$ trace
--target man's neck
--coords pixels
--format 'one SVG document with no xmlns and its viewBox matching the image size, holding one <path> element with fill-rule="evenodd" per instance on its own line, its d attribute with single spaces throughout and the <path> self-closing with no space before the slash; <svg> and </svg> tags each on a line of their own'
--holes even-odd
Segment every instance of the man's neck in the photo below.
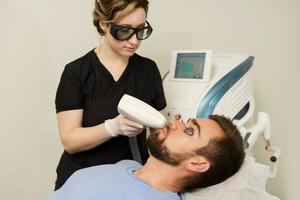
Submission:
<svg viewBox="0 0 300 200">
<path fill-rule="evenodd" d="M 134 174 L 136 176 L 156 189 L 162 191 L 176 192 L 180 192 L 180 188 L 178 183 L 178 179 L 180 172 L 179 168 L 177 166 L 175 167 L 166 164 L 152 157 L 150 157 L 147 161 L 145 165 L 141 168 L 135 171 Z"/>
</svg>

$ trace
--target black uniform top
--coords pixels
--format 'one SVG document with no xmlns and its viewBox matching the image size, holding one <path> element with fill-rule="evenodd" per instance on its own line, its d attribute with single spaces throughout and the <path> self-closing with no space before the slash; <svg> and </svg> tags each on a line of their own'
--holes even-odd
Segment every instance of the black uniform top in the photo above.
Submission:
<svg viewBox="0 0 300 200">
<path fill-rule="evenodd" d="M 117 106 L 118 102 L 125 93 L 133 96 L 149 104 L 158 110 L 161 110 L 166 107 L 166 102 L 163 90 L 162 81 L 159 71 L 154 61 L 135 54 L 129 58 L 128 64 L 118 81 L 115 81 L 109 71 L 102 65 L 94 51 L 93 49 L 84 56 L 66 65 L 61 78 L 57 91 L 55 103 L 57 112 L 76 109 L 83 109 L 83 118 L 82 127 L 91 127 L 103 123 L 106 119 L 110 119 L 118 116 Z M 122 136 L 118 136 L 90 150 L 70 155 L 65 150 L 61 157 L 57 170 L 57 177 L 55 189 L 60 188 L 70 175 L 77 170 L 83 168 L 101 164 L 112 164 L 124 159 L 132 159 L 128 137 Z M 149 155 L 145 146 L 146 134 L 144 130 L 137 138 L 143 162 L 145 162 Z"/>
</svg>

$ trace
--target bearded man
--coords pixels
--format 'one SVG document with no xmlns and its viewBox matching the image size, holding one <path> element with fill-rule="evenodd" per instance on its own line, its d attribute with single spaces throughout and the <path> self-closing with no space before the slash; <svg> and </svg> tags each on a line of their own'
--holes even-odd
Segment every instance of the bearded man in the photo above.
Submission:
<svg viewBox="0 0 300 200">
<path fill-rule="evenodd" d="M 49 196 L 46 200 L 94 200 L 98 199 L 113 200 L 158 200 L 178 200 L 182 199 L 181 192 L 188 191 L 193 189 L 206 187 L 220 183 L 236 173 L 240 168 L 243 162 L 245 155 L 242 138 L 236 126 L 226 117 L 216 115 L 212 115 L 208 118 L 196 119 L 189 119 L 185 124 L 178 115 L 167 127 L 159 129 L 150 129 L 150 135 L 147 139 L 147 145 L 151 155 L 144 166 L 135 161 L 129 160 L 124 160 L 112 165 L 102 165 L 86 168 L 75 172 L 61 188 Z"/>
</svg>

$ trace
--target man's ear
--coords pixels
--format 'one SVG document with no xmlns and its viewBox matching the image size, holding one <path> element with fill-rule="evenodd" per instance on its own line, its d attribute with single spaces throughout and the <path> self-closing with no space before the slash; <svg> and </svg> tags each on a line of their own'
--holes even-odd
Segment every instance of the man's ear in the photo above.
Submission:
<svg viewBox="0 0 300 200">
<path fill-rule="evenodd" d="M 185 167 L 188 171 L 197 172 L 203 172 L 207 171 L 210 167 L 210 162 L 205 158 L 201 156 L 196 156 L 198 157 L 194 157 L 187 160 Z"/>
</svg>

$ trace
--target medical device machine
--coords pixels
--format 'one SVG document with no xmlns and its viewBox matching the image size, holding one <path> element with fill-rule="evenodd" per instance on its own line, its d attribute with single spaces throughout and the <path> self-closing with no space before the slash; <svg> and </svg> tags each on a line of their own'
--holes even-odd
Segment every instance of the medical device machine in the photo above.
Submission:
<svg viewBox="0 0 300 200">
<path fill-rule="evenodd" d="M 223 114 L 230 118 L 239 120 L 239 124 L 244 124 L 252 116 L 254 105 L 252 87 L 251 66 L 255 57 L 239 54 L 215 54 L 212 56 L 212 50 L 201 50 L 197 51 L 173 51 L 170 73 L 165 76 L 164 81 L 164 87 L 168 106 L 169 116 L 172 117 L 179 112 L 184 120 L 192 117 L 207 117 L 211 114 Z"/>
</svg>

